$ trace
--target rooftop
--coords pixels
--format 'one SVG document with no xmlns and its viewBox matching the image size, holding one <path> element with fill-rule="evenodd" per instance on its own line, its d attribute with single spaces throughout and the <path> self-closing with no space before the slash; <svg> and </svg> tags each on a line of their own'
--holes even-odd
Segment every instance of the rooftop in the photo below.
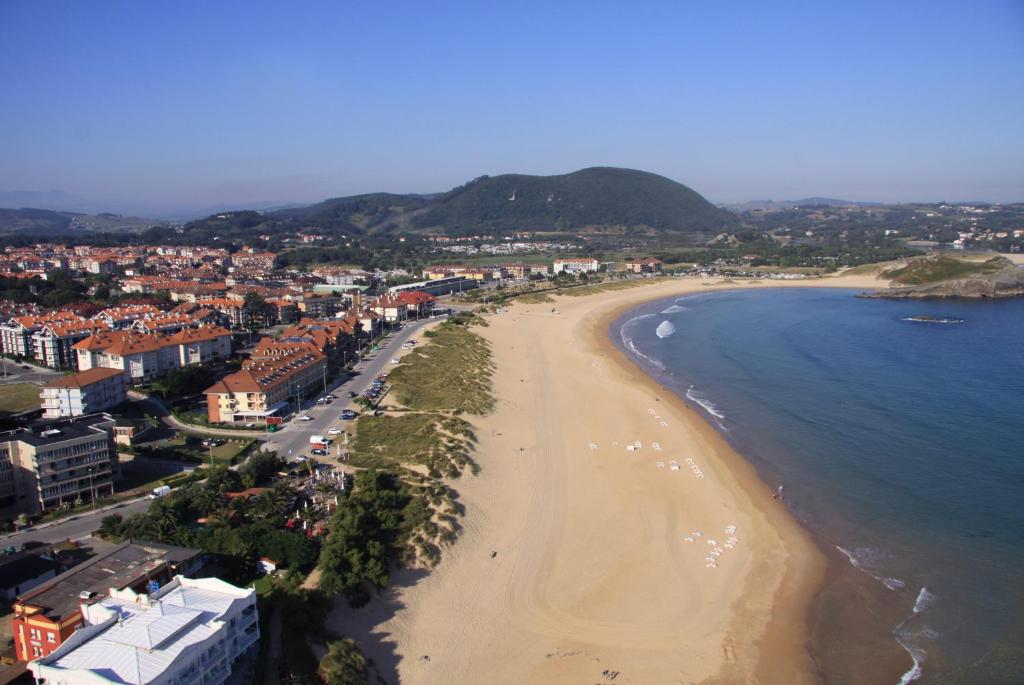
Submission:
<svg viewBox="0 0 1024 685">
<path fill-rule="evenodd" d="M 28 428 L 11 431 L 3 435 L 0 440 L 17 440 L 36 447 L 40 447 L 69 440 L 85 437 L 95 437 L 104 427 L 98 424 L 112 423 L 113 419 L 109 414 L 99 413 L 56 422 L 41 423 Z"/>
<path fill-rule="evenodd" d="M 125 374 L 123 370 L 103 367 L 97 367 L 88 370 L 72 374 L 59 378 L 44 385 L 43 388 L 82 388 L 95 383 L 117 376 Z"/>
<path fill-rule="evenodd" d="M 215 578 L 191 579 L 179 576 L 150 598 L 129 593 L 115 593 L 88 611 L 90 625 L 77 632 L 51 655 L 33 662 L 36 677 L 60 679 L 61 671 L 88 672 L 96 682 L 110 682 L 144 684 L 158 679 L 181 657 L 191 660 L 199 655 L 193 651 L 190 655 L 185 652 L 217 633 L 225 616 L 236 603 L 253 604 L 253 590 L 238 588 Z"/>
<path fill-rule="evenodd" d="M 190 549 L 146 542 L 135 543 L 128 541 L 65 572 L 29 592 L 18 597 L 16 602 L 21 605 L 42 608 L 44 615 L 59 619 L 65 618 L 79 610 L 80 593 L 88 592 L 103 596 L 112 588 L 123 589 L 159 571 L 163 565 L 175 565 L 199 553 Z"/>
</svg>

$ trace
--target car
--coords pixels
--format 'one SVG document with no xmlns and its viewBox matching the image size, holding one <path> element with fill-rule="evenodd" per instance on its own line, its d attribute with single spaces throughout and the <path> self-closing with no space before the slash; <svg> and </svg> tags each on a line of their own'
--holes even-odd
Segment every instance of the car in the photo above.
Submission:
<svg viewBox="0 0 1024 685">
<path fill-rule="evenodd" d="M 328 434 L 331 435 L 338 435 L 342 433 L 341 429 L 337 428 L 332 428 L 328 430 Z"/>
<path fill-rule="evenodd" d="M 312 417 L 307 414 L 305 414 L 298 417 L 297 416 L 297 420 L 302 421 L 310 421 L 314 420 L 313 417 Z"/>
<path fill-rule="evenodd" d="M 329 395 L 325 395 L 323 399 L 330 401 L 337 399 L 333 394 L 327 394 Z"/>
<path fill-rule="evenodd" d="M 348 394 L 350 398 L 354 398 L 358 396 L 356 392 L 354 391 L 349 391 L 349 393 Z"/>
<path fill-rule="evenodd" d="M 351 410 L 346 410 L 341 413 L 340 418 L 343 420 L 351 420 L 356 418 L 360 415 L 356 412 Z"/>
<path fill-rule="evenodd" d="M 315 448 L 310 451 L 312 455 L 321 456 L 327 456 L 328 454 L 327 450 L 318 448 Z"/>
<path fill-rule="evenodd" d="M 400 360 L 396 358 L 392 358 L 390 361 L 391 364 L 399 364 L 400 362 Z"/>
</svg>

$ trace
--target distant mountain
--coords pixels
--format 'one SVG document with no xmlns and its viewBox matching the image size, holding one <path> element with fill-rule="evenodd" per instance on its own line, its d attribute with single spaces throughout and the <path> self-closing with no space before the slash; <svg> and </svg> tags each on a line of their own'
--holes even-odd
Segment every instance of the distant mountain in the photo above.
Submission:
<svg viewBox="0 0 1024 685">
<path fill-rule="evenodd" d="M 329 235 L 385 236 L 406 233 L 437 233 L 457 236 L 481 233 L 507 233 L 515 231 L 558 231 L 594 229 L 635 229 L 666 234 L 684 234 L 706 238 L 739 226 L 739 219 L 733 214 L 717 207 L 686 186 L 656 174 L 621 168 L 591 168 L 564 175 L 538 176 L 512 174 L 493 177 L 483 176 L 445 193 L 431 195 L 374 193 L 334 198 L 310 205 L 260 212 L 250 210 L 222 212 L 187 223 L 183 228 L 186 239 L 198 241 L 243 239 L 253 234 L 288 237 L 310 227 Z"/>
<path fill-rule="evenodd" d="M 162 221 L 136 217 L 129 217 L 108 213 L 92 215 L 75 212 L 28 208 L 14 209 L 0 208 L 0 235 L 22 235 L 41 238 L 46 238 L 89 233 L 137 233 L 154 226 L 163 225 Z"/>
<path fill-rule="evenodd" d="M 739 213 L 747 211 L 778 211 L 790 209 L 796 207 L 819 206 L 855 207 L 881 206 L 883 203 L 875 202 L 851 201 L 832 198 L 818 197 L 811 197 L 798 200 L 788 200 L 778 201 L 768 200 L 720 205 L 725 209 Z"/>
<path fill-rule="evenodd" d="M 0 191 L 0 207 L 35 208 L 40 208 L 53 211 L 85 211 L 92 204 L 80 197 L 59 190 L 43 191 L 15 191 Z"/>
<path fill-rule="evenodd" d="M 441 229 L 450 234 L 463 234 L 483 231 L 583 229 L 589 227 L 641 227 L 663 232 L 694 233 L 715 233 L 738 224 L 736 217 L 716 207 L 690 188 L 664 177 L 644 171 L 606 167 L 594 167 L 563 175 L 541 176 L 510 174 L 493 177 L 481 177 L 434 199 L 426 210 L 412 219 L 413 226 L 426 229 Z"/>
</svg>

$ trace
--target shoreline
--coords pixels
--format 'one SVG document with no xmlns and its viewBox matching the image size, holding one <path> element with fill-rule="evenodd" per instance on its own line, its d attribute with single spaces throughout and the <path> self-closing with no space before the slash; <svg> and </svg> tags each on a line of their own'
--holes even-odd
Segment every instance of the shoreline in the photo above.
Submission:
<svg viewBox="0 0 1024 685">
<path fill-rule="evenodd" d="M 808 531 L 789 511 L 783 503 L 772 498 L 770 485 L 764 481 L 754 465 L 736 450 L 705 416 L 688 401 L 660 383 L 634 361 L 611 337 L 619 332 L 614 325 L 630 311 L 663 298 L 657 297 L 624 304 L 602 315 L 592 329 L 597 342 L 626 372 L 635 376 L 636 382 L 644 384 L 679 405 L 694 429 L 701 433 L 716 455 L 733 475 L 736 483 L 781 536 L 787 548 L 784 572 L 772 594 L 770 616 L 758 631 L 759 635 L 755 640 L 759 652 L 754 677 L 757 683 L 793 683 L 818 681 L 821 676 L 806 647 L 810 639 L 807 622 L 811 607 L 825 581 L 829 562 Z M 740 682 L 726 665 L 711 682 Z M 750 618 L 741 614 L 734 619 L 730 632 L 733 636 L 742 629 L 738 625 Z M 736 605 L 742 604 L 746 598 L 742 596 L 736 598 Z M 663 297 L 675 297 L 674 293 Z"/>
<path fill-rule="evenodd" d="M 631 354 L 646 358 L 638 352 L 630 352 L 618 336 L 628 313 L 663 299 L 665 304 L 675 304 L 674 300 L 704 293 L 757 287 L 752 283 L 745 287 L 707 288 L 651 298 L 618 307 L 604 316 L 599 325 L 605 329 L 608 343 L 623 365 L 636 371 L 639 379 L 671 395 L 693 413 L 694 420 L 705 425 L 728 448 L 723 454 L 731 468 L 751 471 L 749 478 L 740 479 L 741 486 L 749 487 L 753 498 L 762 504 L 778 524 L 794 528 L 801 544 L 810 544 L 818 554 L 812 568 L 792 569 L 796 591 L 785 598 L 781 592 L 774 603 L 782 607 L 787 600 L 799 602 L 804 608 L 802 619 L 793 615 L 782 621 L 775 613 L 766 628 L 766 635 L 772 635 L 785 626 L 801 630 L 806 637 L 798 648 L 812 658 L 816 677 L 831 682 L 911 682 L 919 676 L 919 656 L 900 640 L 895 631 L 913 614 L 908 613 L 915 600 L 900 588 L 884 587 L 885 580 L 859 568 L 846 551 L 817 535 L 808 523 L 800 520 L 785 504 L 771 498 L 775 475 L 766 472 L 732 443 L 711 406 L 705 405 L 703 400 L 663 386 L 656 376 L 658 368 L 646 369 Z M 815 287 L 858 290 L 862 286 L 858 283 L 803 284 L 795 287 Z M 757 682 L 772 682 L 769 671 L 758 676 Z M 781 284 L 773 287 L 790 288 L 792 284 Z M 657 362 L 647 360 L 653 368 Z"/>
<path fill-rule="evenodd" d="M 881 287 L 871 276 L 711 285 L 701 280 L 679 279 L 581 297 L 558 296 L 555 304 L 520 304 L 488 318 L 489 327 L 475 330 L 491 342 L 496 368 L 493 387 L 499 404 L 492 416 L 472 420 L 480 440 L 476 455 L 483 472 L 451 482 L 466 509 L 463 533 L 431 573 L 415 569 L 397 572 L 394 585 L 363 610 L 336 609 L 329 620 L 332 628 L 359 640 L 387 682 L 585 682 L 590 683 L 717 682 L 807 683 L 821 681 L 823 664 L 815 660 L 814 625 L 832 606 L 822 608 L 822 586 L 857 573 L 832 562 L 806 529 L 772 494 L 753 464 L 738 453 L 695 407 L 658 383 L 613 344 L 608 328 L 625 310 L 665 297 L 752 287 Z M 686 533 L 698 529 L 722 539 L 738 525 L 737 542 L 702 560 L 708 550 Z M 893 642 L 902 659 L 879 670 L 895 682 L 910 666 L 908 656 Z M 703 469 L 701 477 L 667 465 L 692 457 Z M 634 440 L 643 444 L 635 453 L 622 447 Z"/>
</svg>

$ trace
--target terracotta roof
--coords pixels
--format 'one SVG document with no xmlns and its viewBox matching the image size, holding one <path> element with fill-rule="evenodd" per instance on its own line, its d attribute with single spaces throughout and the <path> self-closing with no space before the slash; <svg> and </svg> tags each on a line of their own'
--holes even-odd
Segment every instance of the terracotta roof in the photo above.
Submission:
<svg viewBox="0 0 1024 685">
<path fill-rule="evenodd" d="M 206 390 L 208 394 L 222 394 L 244 392 L 262 392 L 288 382 L 297 373 L 326 359 L 322 353 L 309 351 L 276 358 L 252 359 L 247 360 L 240 371 L 229 375 Z"/>
<path fill-rule="evenodd" d="M 168 343 L 181 344 L 213 340 L 223 337 L 230 337 L 231 333 L 227 329 L 217 326 L 208 326 L 197 328 L 187 328 L 166 338 Z"/>
<path fill-rule="evenodd" d="M 117 376 L 125 374 L 123 370 L 103 367 L 97 367 L 59 378 L 42 386 L 44 388 L 82 388 L 95 383 Z"/>
<path fill-rule="evenodd" d="M 49 330 L 55 337 L 64 337 L 78 333 L 99 332 L 109 330 L 109 326 L 106 323 L 93 321 L 70 321 L 67 322 L 48 324 L 44 326 L 44 330 Z"/>
</svg>

